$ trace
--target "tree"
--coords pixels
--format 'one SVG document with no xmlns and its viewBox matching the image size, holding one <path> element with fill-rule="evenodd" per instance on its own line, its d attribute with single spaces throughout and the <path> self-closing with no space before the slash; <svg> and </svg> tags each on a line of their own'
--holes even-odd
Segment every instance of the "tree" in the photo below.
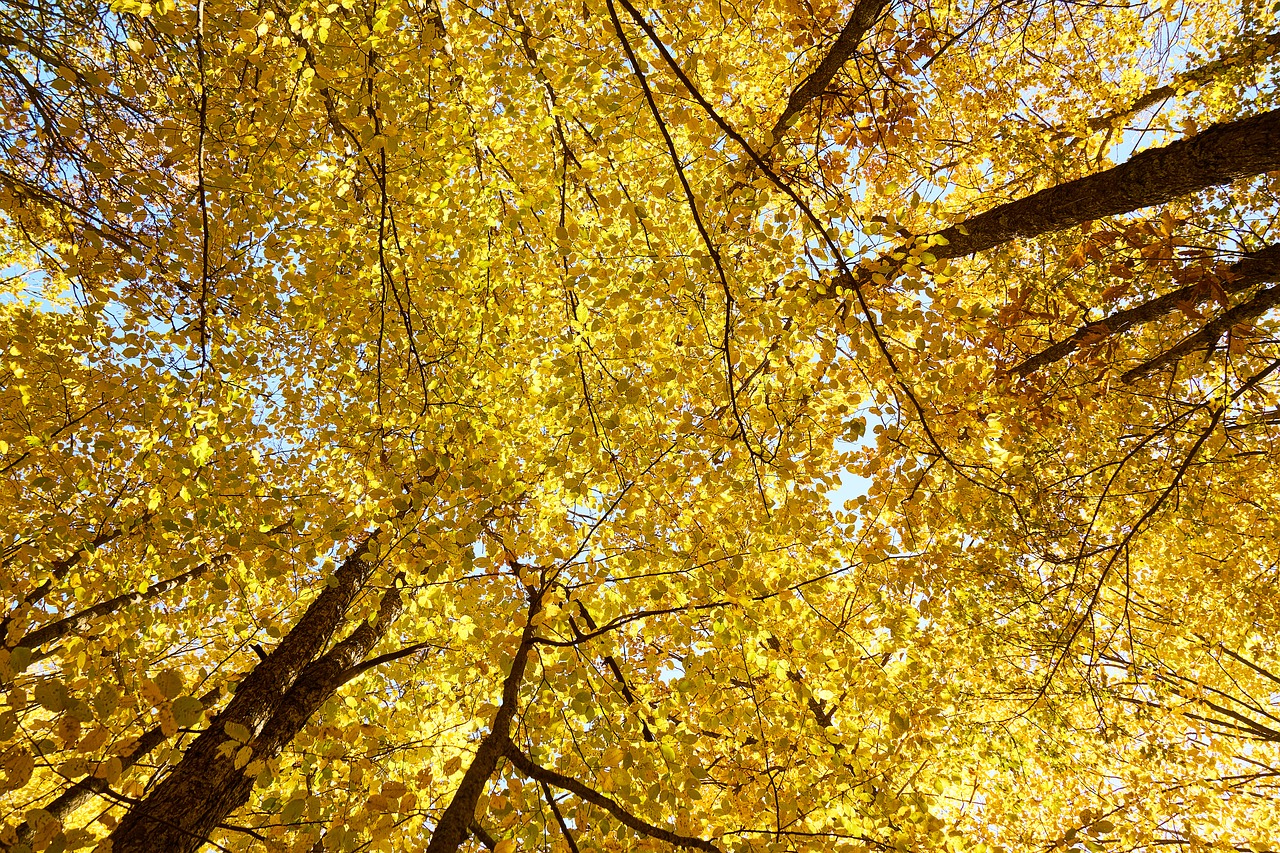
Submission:
<svg viewBox="0 0 1280 853">
<path fill-rule="evenodd" d="M 524 6 L 413 1 L 22 3 L 0 8 L 0 226 L 5 254 L 0 439 L 4 480 L 0 634 L 0 846 L 23 850 L 616 850 L 1269 849 L 1275 845 L 1280 608 L 1275 589 L 1279 357 L 1276 350 L 1277 9 L 1261 5 L 1053 2 L 640 6 L 629 0 Z M 828 496 L 850 472 L 869 485 L 840 508 Z"/>
</svg>

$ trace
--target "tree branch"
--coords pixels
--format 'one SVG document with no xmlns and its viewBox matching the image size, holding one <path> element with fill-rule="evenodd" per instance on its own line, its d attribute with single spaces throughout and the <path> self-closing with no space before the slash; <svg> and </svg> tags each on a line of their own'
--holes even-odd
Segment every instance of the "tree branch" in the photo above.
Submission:
<svg viewBox="0 0 1280 853">
<path fill-rule="evenodd" d="M 1095 131 L 1111 128 L 1119 121 L 1136 114 L 1189 89 L 1189 85 L 1202 86 L 1211 82 L 1228 69 L 1239 67 L 1270 55 L 1280 48 L 1280 33 L 1271 33 L 1238 51 L 1224 55 L 1205 64 L 1177 75 L 1172 82 L 1152 89 L 1137 98 L 1124 108 L 1095 117 L 1088 122 L 1088 130 Z M 1057 137 L 1064 138 L 1073 135 L 1069 132 L 1064 132 Z"/>
<path fill-rule="evenodd" d="M 480 742 L 475 754 L 449 804 L 439 819 L 426 849 L 426 853 L 453 853 L 467 837 L 474 822 L 476 805 L 485 786 L 505 753 L 513 720 L 518 709 L 519 694 L 530 653 L 534 645 L 534 617 L 542 610 L 542 592 L 538 591 L 530 595 L 526 623 L 510 669 L 503 683 L 502 703 L 495 714 L 489 733 Z"/>
<path fill-rule="evenodd" d="M 518 770 L 533 779 L 569 791 L 583 800 L 606 810 L 624 825 L 648 837 L 667 842 L 677 847 L 703 850 L 709 853 L 721 853 L 720 848 L 713 843 L 704 839 L 687 836 L 651 824 L 633 815 L 615 800 L 589 787 L 575 779 L 538 765 L 512 743 L 508 742 L 505 755 Z"/>
<path fill-rule="evenodd" d="M 561 813 L 547 782 L 541 780 L 540 785 L 546 801 L 552 812 L 564 838 L 569 846 L 571 853 L 579 853 L 579 849 L 570 829 Z"/>
<path fill-rule="evenodd" d="M 1236 325 L 1250 321 L 1280 304 L 1280 286 L 1272 286 L 1257 293 L 1250 299 L 1222 313 L 1209 322 L 1198 332 L 1184 339 L 1178 344 L 1126 373 L 1121 377 L 1124 382 L 1129 383 L 1162 366 L 1178 359 L 1204 346 L 1211 346 L 1226 332 Z"/>
<path fill-rule="evenodd" d="M 202 575 L 214 566 L 220 565 L 230 559 L 230 555 L 223 554 L 169 579 L 150 586 L 145 593 L 135 591 L 110 599 L 54 622 L 46 624 L 22 637 L 16 644 L 33 650 L 33 661 L 46 656 L 34 653 L 40 646 L 82 629 L 94 618 L 112 613 L 130 604 L 151 600 Z"/>
<path fill-rule="evenodd" d="M 1280 279 L 1280 244 L 1274 244 L 1257 251 L 1249 253 L 1222 272 L 1212 272 L 1202 280 L 1183 287 L 1135 307 L 1116 312 L 1101 320 L 1085 324 L 1069 337 L 1028 358 L 1011 370 L 1014 375 L 1026 376 L 1067 356 L 1082 346 L 1090 345 L 1166 315 L 1181 307 L 1195 306 L 1209 299 L 1216 284 L 1226 293 L 1237 293 L 1259 284 Z"/>
<path fill-rule="evenodd" d="M 107 779 L 89 775 L 77 782 L 42 808 L 56 819 L 62 822 L 96 795 L 104 795 L 109 791 Z M 132 767 L 167 739 L 162 730 L 161 726 L 157 725 L 143 733 L 139 738 L 132 752 L 120 757 L 122 773 Z M 223 689 L 219 686 L 198 697 L 201 704 L 207 707 L 217 700 Z M 25 821 L 16 828 L 19 840 L 25 843 L 29 840 L 35 828 Z"/>
<path fill-rule="evenodd" d="M 827 53 L 812 72 L 793 90 L 784 109 L 772 129 L 772 146 L 782 139 L 788 129 L 789 124 L 813 101 L 821 97 L 830 82 L 857 49 L 862 40 L 881 15 L 890 0 L 858 0 L 847 23 Z"/>
<path fill-rule="evenodd" d="M 413 645 L 366 660 L 347 669 L 342 676 L 342 684 L 347 683 L 365 672 L 380 665 L 398 660 L 429 648 L 440 649 L 441 647 L 433 643 L 423 641 Z"/>
</svg>

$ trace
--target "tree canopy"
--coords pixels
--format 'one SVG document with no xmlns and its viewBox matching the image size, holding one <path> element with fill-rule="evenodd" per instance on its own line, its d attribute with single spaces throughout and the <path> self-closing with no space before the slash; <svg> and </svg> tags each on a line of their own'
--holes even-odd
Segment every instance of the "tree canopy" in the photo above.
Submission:
<svg viewBox="0 0 1280 853">
<path fill-rule="evenodd" d="M 1280 62 L 1280 3 L 1161 0 L 769 0 L 733 2 L 378 0 L 4 0 L 0 19 L 0 851 L 40 851 L 710 851 L 1264 851 L 1280 849 Z"/>
</svg>

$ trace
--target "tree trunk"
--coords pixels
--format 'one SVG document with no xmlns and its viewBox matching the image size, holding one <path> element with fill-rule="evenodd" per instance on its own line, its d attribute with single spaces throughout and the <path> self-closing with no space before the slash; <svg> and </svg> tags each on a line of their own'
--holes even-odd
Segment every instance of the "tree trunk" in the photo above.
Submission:
<svg viewBox="0 0 1280 853">
<path fill-rule="evenodd" d="M 163 853 L 195 853 L 226 818 L 249 800 L 256 778 L 234 766 L 234 754 L 221 758 L 204 779 L 192 779 L 199 783 L 179 789 L 182 800 L 170 799 L 162 801 L 155 795 L 132 809 L 111 836 L 113 853 Z M 249 742 L 253 761 L 275 759 L 313 715 L 347 679 L 347 673 L 373 649 L 404 608 L 398 588 L 391 590 L 383 597 L 375 623 L 363 622 L 334 648 L 306 667 L 267 719 L 260 734 Z M 224 742 L 227 738 L 216 718 L 209 730 Z M 165 781 L 182 771 L 185 759 Z"/>
<path fill-rule="evenodd" d="M 1081 223 L 1161 204 L 1203 189 L 1245 177 L 1280 169 L 1280 109 L 1212 127 L 1194 136 L 1163 147 L 1146 150 L 1116 167 L 1050 188 L 988 211 L 938 233 L 950 243 L 929 249 L 938 259 L 963 257 L 1021 237 L 1032 237 L 1067 229 Z"/>
<path fill-rule="evenodd" d="M 281 642 L 239 685 L 230 703 L 188 747 L 177 765 L 158 783 L 144 800 L 130 809 L 111 836 L 114 853 L 153 851 L 194 851 L 206 842 L 208 833 L 237 805 L 226 795 L 245 774 L 219 749 L 228 739 L 225 727 L 228 722 L 244 726 L 255 739 L 273 715 L 282 711 L 291 688 L 343 624 L 347 610 L 372 573 L 373 563 L 365 559 L 373 535 L 368 535 L 331 577 L 327 585 Z"/>
<path fill-rule="evenodd" d="M 941 231 L 917 239 L 924 242 L 934 235 L 946 239 L 946 245 L 929 246 L 928 251 L 938 259 L 960 258 L 1023 237 L 1034 237 L 1059 231 L 1090 221 L 1142 209 L 1238 179 L 1280 169 L 1280 109 L 1215 126 L 1189 138 L 1140 153 L 1119 166 L 1046 189 L 997 207 Z M 857 288 L 872 282 L 875 272 L 892 279 L 906 264 L 887 253 L 876 263 L 860 265 L 849 274 L 841 274 L 832 284 L 837 288 Z M 913 246 L 914 240 L 894 251 L 905 255 Z M 832 290 L 820 295 L 830 296 L 839 291 Z"/>
<path fill-rule="evenodd" d="M 527 620 L 510 669 L 503 685 L 502 702 L 494 717 L 490 732 L 483 738 L 450 803 L 441 816 L 426 849 L 426 853 L 454 853 L 468 837 L 475 822 L 475 811 L 479 798 L 501 759 L 507 752 L 510 739 L 511 723 L 518 709 L 519 694 L 529 655 L 534 643 L 533 619 L 541 609 L 542 594 L 541 590 L 531 593 Z"/>
</svg>

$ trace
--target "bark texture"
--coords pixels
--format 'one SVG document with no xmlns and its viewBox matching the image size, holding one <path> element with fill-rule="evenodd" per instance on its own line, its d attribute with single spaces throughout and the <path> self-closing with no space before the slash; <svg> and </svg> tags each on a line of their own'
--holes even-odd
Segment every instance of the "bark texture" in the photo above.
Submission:
<svg viewBox="0 0 1280 853">
<path fill-rule="evenodd" d="M 1280 109 L 1227 123 L 1215 125 L 1196 135 L 1160 148 L 1150 149 L 1113 168 L 1052 187 L 999 206 L 932 235 L 916 238 L 922 242 L 935 235 L 946 239 L 946 245 L 933 245 L 927 250 L 939 260 L 964 257 L 1019 238 L 1035 237 L 1071 228 L 1085 222 L 1146 208 L 1238 179 L 1280 169 Z M 819 298 L 838 295 L 840 288 L 857 289 L 874 282 L 874 274 L 890 280 L 905 268 L 907 255 L 918 240 L 913 240 L 873 262 L 835 277 L 831 288 L 818 292 Z"/>
<path fill-rule="evenodd" d="M 347 679 L 348 671 L 370 652 L 402 610 L 402 599 L 398 590 L 393 589 L 384 596 L 376 621 L 363 623 L 319 659 L 307 666 L 275 708 L 258 736 L 249 742 L 253 760 L 267 760 L 279 755 L 311 717 Z M 174 851 L 178 853 L 195 853 L 225 818 L 249 800 L 256 777 L 234 767 L 232 756 L 227 756 L 216 782 L 187 803 L 179 825 L 173 814 L 159 815 L 143 812 L 135 822 L 133 836 L 117 840 L 112 851 Z M 209 731 L 218 734 L 223 742 L 227 739 L 215 720 Z"/>
<path fill-rule="evenodd" d="M 292 689 L 306 690 L 300 677 L 310 666 L 344 623 L 348 609 L 374 570 L 367 553 L 373 536 L 366 536 L 330 578 L 326 587 L 274 650 L 240 683 L 230 703 L 188 747 L 177 765 L 155 786 L 147 797 L 128 811 L 111 836 L 113 853 L 192 853 L 204 844 L 210 831 L 238 805 L 232 792 L 241 790 L 244 773 L 221 748 L 228 739 L 224 725 L 234 722 L 248 729 L 255 743 L 272 717 L 289 709 L 291 703 L 309 701 Z M 362 626 L 329 653 L 359 648 L 369 639 Z M 351 660 L 338 669 L 341 674 L 356 661 Z"/>
<path fill-rule="evenodd" d="M 998 207 L 937 233 L 948 240 L 948 244 L 929 249 L 938 259 L 964 257 L 1021 237 L 1031 237 L 1063 230 L 1085 222 L 1161 204 L 1233 180 L 1280 169 L 1280 109 L 1227 123 L 1215 125 L 1192 137 L 1140 153 L 1116 167 L 1041 191 Z"/>
</svg>

